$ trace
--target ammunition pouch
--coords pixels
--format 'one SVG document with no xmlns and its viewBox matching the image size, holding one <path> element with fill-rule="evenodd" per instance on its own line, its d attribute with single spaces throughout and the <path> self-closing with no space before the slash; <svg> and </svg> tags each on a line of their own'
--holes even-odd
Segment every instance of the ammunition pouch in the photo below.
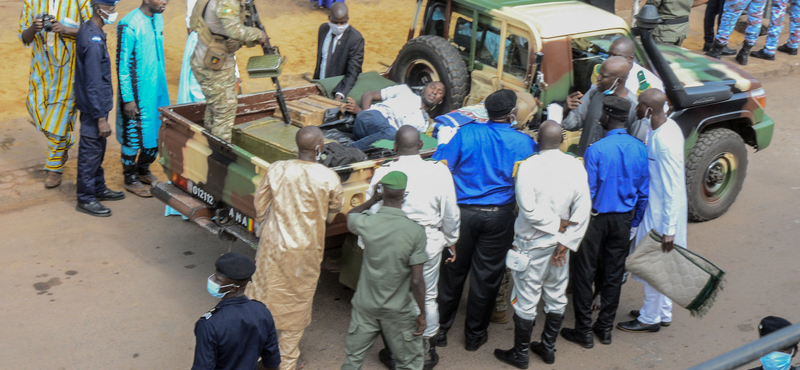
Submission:
<svg viewBox="0 0 800 370">
<path fill-rule="evenodd" d="M 203 62 L 205 67 L 214 70 L 219 70 L 223 67 L 229 56 L 228 49 L 224 40 L 218 41 L 216 36 L 213 41 L 209 44 Z"/>
<path fill-rule="evenodd" d="M 231 55 L 241 48 L 242 43 L 236 40 L 231 39 L 225 36 L 212 33 L 208 27 L 204 17 L 209 0 L 201 0 L 196 3 L 190 19 L 190 23 L 193 31 L 197 32 L 199 40 L 208 46 L 206 54 L 203 61 L 205 67 L 214 70 L 220 70 Z"/>
</svg>

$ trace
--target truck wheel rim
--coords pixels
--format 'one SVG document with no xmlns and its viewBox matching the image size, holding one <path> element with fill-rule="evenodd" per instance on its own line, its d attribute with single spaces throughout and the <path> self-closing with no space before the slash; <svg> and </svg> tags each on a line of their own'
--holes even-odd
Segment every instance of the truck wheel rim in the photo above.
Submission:
<svg viewBox="0 0 800 370">
<path fill-rule="evenodd" d="M 706 201 L 711 203 L 716 202 L 725 196 L 735 181 L 735 177 L 737 169 L 735 156 L 731 153 L 726 152 L 720 154 L 710 163 L 705 172 L 704 181 L 704 197 Z"/>
<path fill-rule="evenodd" d="M 434 67 L 427 61 L 423 59 L 418 59 L 410 63 L 404 75 L 404 80 L 407 85 L 412 86 L 423 86 L 430 82 L 436 81 L 440 81 L 439 75 Z"/>
</svg>

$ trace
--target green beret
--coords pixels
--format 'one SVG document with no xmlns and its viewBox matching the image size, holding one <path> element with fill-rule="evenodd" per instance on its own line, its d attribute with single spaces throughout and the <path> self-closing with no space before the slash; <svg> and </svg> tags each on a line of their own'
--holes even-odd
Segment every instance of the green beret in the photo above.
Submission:
<svg viewBox="0 0 800 370">
<path fill-rule="evenodd" d="M 385 188 L 395 190 L 402 190 L 406 188 L 407 182 L 407 176 L 403 172 L 397 171 L 391 171 L 382 178 L 380 182 Z"/>
</svg>

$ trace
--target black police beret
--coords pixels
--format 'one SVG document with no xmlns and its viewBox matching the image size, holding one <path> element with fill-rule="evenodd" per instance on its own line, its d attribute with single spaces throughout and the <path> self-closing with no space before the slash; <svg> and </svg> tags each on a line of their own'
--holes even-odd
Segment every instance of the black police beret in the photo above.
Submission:
<svg viewBox="0 0 800 370">
<path fill-rule="evenodd" d="M 256 267 L 253 261 L 240 253 L 230 252 L 222 255 L 218 258 L 215 264 L 216 270 L 221 274 L 233 280 L 248 280 L 255 273 Z"/>
<path fill-rule="evenodd" d="M 484 104 L 488 114 L 489 118 L 502 118 L 510 113 L 514 108 L 516 106 L 517 96 L 512 90 L 506 89 L 502 89 L 491 94 L 486 98 Z"/>
<path fill-rule="evenodd" d="M 773 316 L 769 316 L 762 319 L 758 327 L 760 336 L 762 337 L 779 330 L 792 325 L 790 322 L 783 318 Z"/>
<path fill-rule="evenodd" d="M 603 98 L 603 108 L 606 114 L 606 115 L 622 120 L 624 120 L 628 118 L 630 107 L 631 109 L 631 102 L 627 99 L 612 95 L 608 95 Z"/>
</svg>

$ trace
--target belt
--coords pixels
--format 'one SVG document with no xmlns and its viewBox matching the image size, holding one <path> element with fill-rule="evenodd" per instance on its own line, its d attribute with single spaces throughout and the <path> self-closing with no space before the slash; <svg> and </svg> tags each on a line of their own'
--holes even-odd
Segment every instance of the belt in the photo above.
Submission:
<svg viewBox="0 0 800 370">
<path fill-rule="evenodd" d="M 688 16 L 684 16 L 682 17 L 675 18 L 673 19 L 663 20 L 661 24 L 662 25 L 673 25 L 686 23 L 690 20 Z"/>
<path fill-rule="evenodd" d="M 605 212 L 601 213 L 596 210 L 597 209 L 592 208 L 591 211 L 591 216 L 597 216 L 602 214 L 613 215 L 630 214 L 634 211 L 633 210 L 625 212 Z"/>
<path fill-rule="evenodd" d="M 458 205 L 463 208 L 474 211 L 487 212 L 497 212 L 507 210 L 513 210 L 516 205 L 514 202 L 502 206 L 482 205 Z"/>
</svg>

